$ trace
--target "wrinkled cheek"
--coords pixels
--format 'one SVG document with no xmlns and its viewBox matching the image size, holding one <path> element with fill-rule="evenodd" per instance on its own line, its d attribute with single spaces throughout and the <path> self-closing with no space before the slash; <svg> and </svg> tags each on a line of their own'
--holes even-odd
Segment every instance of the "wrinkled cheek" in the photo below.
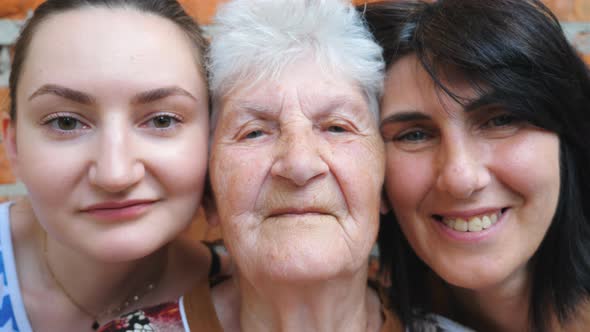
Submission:
<svg viewBox="0 0 590 332">
<path fill-rule="evenodd" d="M 257 167 L 251 163 L 245 158 L 241 158 L 230 151 L 229 153 L 219 154 L 214 155 L 210 164 L 212 177 L 211 178 L 213 192 L 214 192 L 220 217 L 225 218 L 234 214 L 238 211 L 243 211 L 252 205 L 249 201 L 255 197 L 254 192 L 259 186 L 256 182 L 256 178 L 251 169 L 256 169 Z"/>
</svg>

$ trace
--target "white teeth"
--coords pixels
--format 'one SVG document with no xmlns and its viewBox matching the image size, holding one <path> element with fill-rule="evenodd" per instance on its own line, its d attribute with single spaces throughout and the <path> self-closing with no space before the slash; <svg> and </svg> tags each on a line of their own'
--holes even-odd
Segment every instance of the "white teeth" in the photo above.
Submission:
<svg viewBox="0 0 590 332">
<path fill-rule="evenodd" d="M 449 228 L 454 228 L 455 220 L 451 219 L 445 219 L 444 222 Z"/>
<path fill-rule="evenodd" d="M 484 216 L 482 219 L 482 228 L 485 229 L 489 228 L 492 224 L 491 220 L 488 216 Z"/>
<path fill-rule="evenodd" d="M 468 230 L 471 232 L 475 232 L 480 231 L 483 229 L 482 224 L 482 222 L 480 218 L 474 218 L 470 220 L 468 224 Z"/>
<path fill-rule="evenodd" d="M 468 230 L 468 226 L 466 221 L 460 218 L 456 220 L 454 225 L 454 229 L 458 231 L 465 232 Z"/>
<path fill-rule="evenodd" d="M 502 212 L 498 212 L 487 215 L 483 215 L 472 217 L 468 220 L 461 218 L 443 218 L 443 223 L 448 227 L 460 232 L 478 232 L 489 228 L 496 223 L 498 219 Z"/>
</svg>

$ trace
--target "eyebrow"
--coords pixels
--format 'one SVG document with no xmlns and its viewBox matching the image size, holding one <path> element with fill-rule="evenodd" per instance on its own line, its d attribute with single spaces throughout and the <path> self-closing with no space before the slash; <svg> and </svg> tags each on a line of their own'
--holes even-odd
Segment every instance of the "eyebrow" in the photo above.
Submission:
<svg viewBox="0 0 590 332">
<path fill-rule="evenodd" d="M 95 99 L 91 96 L 83 92 L 72 89 L 62 86 L 54 84 L 46 84 L 41 87 L 34 92 L 28 99 L 29 101 L 37 97 L 48 94 L 53 95 L 73 101 L 77 103 L 86 105 L 90 105 L 95 103 Z"/>
<path fill-rule="evenodd" d="M 132 104 L 148 104 L 168 97 L 175 96 L 183 96 L 188 97 L 196 101 L 198 99 L 186 90 L 176 86 L 170 86 L 166 87 L 158 88 L 140 93 L 133 97 Z"/>
<path fill-rule="evenodd" d="M 420 112 L 416 111 L 406 111 L 394 114 L 387 117 L 382 120 L 380 126 L 382 127 L 387 124 L 394 123 L 406 122 L 417 121 L 429 120 L 430 116 Z"/>
<path fill-rule="evenodd" d="M 84 105 L 91 105 L 96 103 L 95 98 L 86 93 L 56 84 L 45 84 L 34 92 L 28 99 L 30 100 L 43 95 L 54 95 Z M 146 104 L 172 96 L 179 95 L 188 97 L 194 100 L 198 100 L 194 96 L 187 91 L 177 86 L 172 86 L 170 87 L 158 88 L 140 93 L 134 96 L 132 100 L 132 104 Z"/>
</svg>

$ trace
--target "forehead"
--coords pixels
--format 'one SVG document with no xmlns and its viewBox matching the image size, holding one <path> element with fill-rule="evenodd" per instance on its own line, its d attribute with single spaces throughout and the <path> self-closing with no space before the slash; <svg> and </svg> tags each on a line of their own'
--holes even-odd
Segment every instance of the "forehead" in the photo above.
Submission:
<svg viewBox="0 0 590 332">
<path fill-rule="evenodd" d="M 367 108 L 367 102 L 361 89 L 356 82 L 339 73 L 331 71 L 313 61 L 299 61 L 286 67 L 276 79 L 263 79 L 255 84 L 244 83 L 239 85 L 222 98 L 222 103 L 225 107 L 230 109 L 241 106 L 248 106 L 248 108 L 279 108 L 295 106 L 306 108 L 320 107 L 322 103 L 331 103 L 354 104 L 358 107 Z"/>
<path fill-rule="evenodd" d="M 438 78 L 447 90 L 456 95 L 460 103 L 452 97 L 440 86 L 436 84 L 430 75 L 424 68 L 415 55 L 407 55 L 393 64 L 387 72 L 384 97 L 382 99 L 382 116 L 401 110 L 417 110 L 427 112 L 442 111 L 446 113 L 456 111 L 464 111 L 464 106 L 478 100 L 481 96 L 467 79 L 460 73 L 450 68 L 445 70 Z"/>
<path fill-rule="evenodd" d="M 140 77 L 149 82 L 157 82 L 161 85 L 172 84 L 174 80 L 200 76 L 194 49 L 188 38 L 179 27 L 167 19 L 133 9 L 119 8 L 112 9 L 88 7 L 69 11 L 51 16 L 41 23 L 35 32 L 25 61 L 22 81 L 36 82 L 40 81 L 56 83 L 73 84 L 80 83 L 90 77 L 95 81 L 125 80 L 131 77 Z"/>
</svg>

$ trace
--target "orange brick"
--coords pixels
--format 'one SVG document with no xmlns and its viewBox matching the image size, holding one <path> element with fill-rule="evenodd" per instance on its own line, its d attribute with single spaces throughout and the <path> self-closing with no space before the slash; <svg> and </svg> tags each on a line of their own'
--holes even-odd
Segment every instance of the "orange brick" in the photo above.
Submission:
<svg viewBox="0 0 590 332">
<path fill-rule="evenodd" d="M 225 2 L 222 0 L 179 0 L 187 12 L 193 17 L 201 24 L 205 25 L 210 23 L 213 16 L 219 4 Z"/>
<path fill-rule="evenodd" d="M 575 8 L 574 4 L 574 0 L 546 0 L 545 3 L 553 12 L 560 20 L 571 21 L 575 19 L 574 8 Z"/>
<path fill-rule="evenodd" d="M 581 21 L 590 21 L 590 1 L 588 0 L 576 0 L 575 5 L 575 14 L 576 20 Z"/>
<path fill-rule="evenodd" d="M 37 7 L 44 0 L 1 0 L 0 9 L 0 18 L 21 19 L 26 17 L 27 12 Z"/>
<path fill-rule="evenodd" d="M 9 162 L 7 158 L 6 159 L 5 151 L 3 145 L 0 145 L 0 184 L 6 184 L 13 183 L 17 182 L 11 170 Z"/>
</svg>

